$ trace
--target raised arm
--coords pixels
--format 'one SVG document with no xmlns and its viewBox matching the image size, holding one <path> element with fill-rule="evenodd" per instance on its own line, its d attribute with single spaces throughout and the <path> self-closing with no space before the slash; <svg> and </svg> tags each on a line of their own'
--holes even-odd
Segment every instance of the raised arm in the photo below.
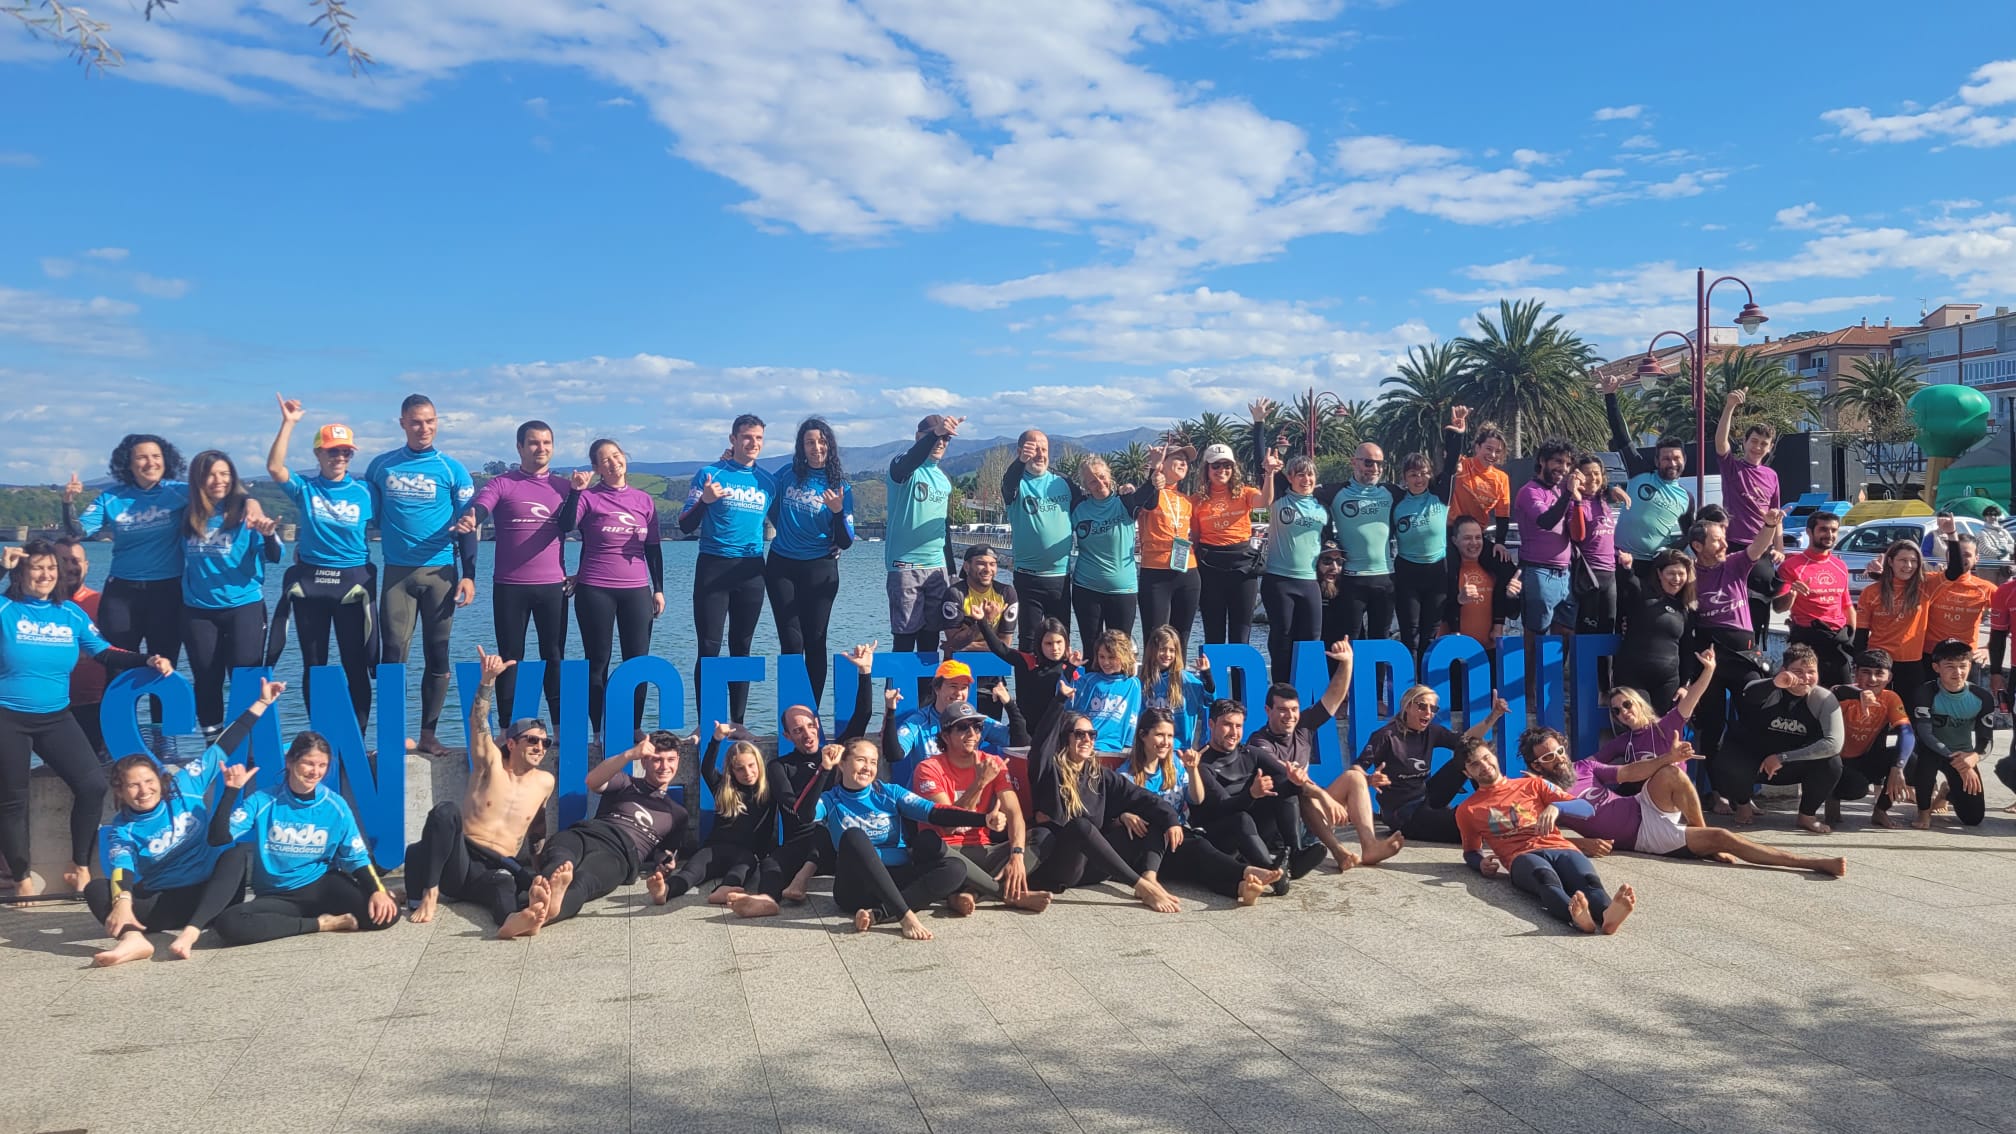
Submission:
<svg viewBox="0 0 2016 1134">
<path fill-rule="evenodd" d="M 305 416 L 305 409 L 300 401 L 276 394 L 282 416 L 282 421 L 268 452 L 266 466 L 269 476 L 277 483 L 285 483 L 291 479 L 291 473 L 287 465 L 287 455 L 293 430 Z"/>
<path fill-rule="evenodd" d="M 1463 733 L 1465 737 L 1475 740 L 1481 740 L 1486 738 L 1509 709 L 1508 703 L 1494 690 L 1492 696 L 1491 710 L 1483 720 L 1474 724 Z"/>
<path fill-rule="evenodd" d="M 1297 725 L 1298 730 L 1312 732 L 1333 720 L 1349 694 L 1353 668 L 1353 651 L 1349 639 L 1344 639 L 1330 644 L 1325 655 L 1337 664 L 1328 684 L 1314 706 L 1302 713 Z"/>
<path fill-rule="evenodd" d="M 502 766 L 504 757 L 497 745 L 489 725 L 489 714 L 495 691 L 495 683 L 505 670 L 515 665 L 516 661 L 489 654 L 478 644 L 477 650 L 481 673 L 481 681 L 472 702 L 470 715 L 466 727 L 470 757 L 478 768 L 494 769 Z"/>
<path fill-rule="evenodd" d="M 589 771 L 584 779 L 584 783 L 588 791 L 598 794 L 605 790 L 611 780 L 641 754 L 642 746 L 650 742 L 647 738 L 631 748 L 606 758 Z"/>
<path fill-rule="evenodd" d="M 1697 678 L 1680 693 L 1676 706 L 1683 717 L 1691 719 L 1695 710 L 1713 682 L 1716 664 L 1716 650 L 1711 646 L 1696 655 L 1702 668 Z M 1660 707 L 1655 705 L 1654 712 L 1660 711 Z"/>
<path fill-rule="evenodd" d="M 1752 563 L 1760 562 L 1775 548 L 1782 537 L 1783 512 L 1775 508 L 1766 512 L 1763 517 L 1764 522 L 1756 535 L 1745 550 Z"/>
<path fill-rule="evenodd" d="M 1727 392 L 1715 432 L 1716 453 L 1719 458 L 1727 458 L 1732 450 L 1730 435 L 1736 410 L 1747 401 L 1747 390 L 1738 389 Z"/>
</svg>

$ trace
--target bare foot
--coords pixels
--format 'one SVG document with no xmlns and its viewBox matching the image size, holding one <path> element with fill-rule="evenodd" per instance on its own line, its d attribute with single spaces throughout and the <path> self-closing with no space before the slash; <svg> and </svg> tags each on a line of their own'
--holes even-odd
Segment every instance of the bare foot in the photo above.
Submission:
<svg viewBox="0 0 2016 1134">
<path fill-rule="evenodd" d="M 91 873 L 89 867 L 73 864 L 62 872 L 62 878 L 71 891 L 81 893 L 91 880 Z"/>
<path fill-rule="evenodd" d="M 777 901 L 764 894 L 752 894 L 742 893 L 729 902 L 729 909 L 739 916 L 746 918 L 757 918 L 777 915 L 781 911 Z"/>
<path fill-rule="evenodd" d="M 651 873 L 645 879 L 646 891 L 654 905 L 664 905 L 670 898 L 669 885 L 662 870 Z"/>
<path fill-rule="evenodd" d="M 449 749 L 441 743 L 433 732 L 423 732 L 416 746 L 418 752 L 433 758 L 441 758 L 450 755 Z"/>
<path fill-rule="evenodd" d="M 1929 830 L 1932 818 L 1932 810 L 1920 808 L 1912 821 L 1912 828 L 1919 830 Z"/>
<path fill-rule="evenodd" d="M 1332 856 L 1340 873 L 1345 872 L 1359 865 L 1361 861 L 1358 855 L 1341 846 L 1332 852 Z"/>
<path fill-rule="evenodd" d="M 1241 905 L 1252 905 L 1262 893 L 1266 892 L 1283 879 L 1283 872 L 1279 869 L 1263 868 L 1248 865 L 1239 885 L 1238 900 Z"/>
<path fill-rule="evenodd" d="M 1715 795 L 1712 802 L 1712 812 L 1719 815 L 1729 815 L 1733 813 L 1733 809 L 1725 797 Z"/>
<path fill-rule="evenodd" d="M 1931 803 L 1930 811 L 1935 814 L 1943 813 L 1949 810 L 1949 806 L 1947 802 L 1947 786 L 1943 780 L 1937 784 Z"/>
<path fill-rule="evenodd" d="M 708 900 L 711 905 L 728 905 L 733 899 L 742 895 L 745 891 L 738 887 L 724 885 L 718 887 L 710 893 Z"/>
<path fill-rule="evenodd" d="M 1611 904 L 1605 913 L 1601 928 L 1603 934 L 1608 935 L 1615 934 L 1635 908 L 1636 896 L 1634 888 L 1628 883 L 1619 886 L 1612 898 Z"/>
<path fill-rule="evenodd" d="M 1817 872 L 1837 877 L 1845 877 L 1846 869 L 1846 859 L 1841 857 L 1836 857 L 1819 860 L 1813 869 Z"/>
<path fill-rule="evenodd" d="M 1710 856 L 1710 860 L 1719 863 L 1729 865 L 1737 865 L 1741 862 L 1735 855 L 1725 852 L 1718 852 Z"/>
<path fill-rule="evenodd" d="M 905 914 L 900 923 L 900 930 L 903 937 L 909 940 L 922 941 L 933 940 L 933 935 L 929 929 L 925 927 L 914 911 Z"/>
<path fill-rule="evenodd" d="M 20 897 L 27 897 L 43 893 L 43 888 L 41 883 L 32 873 L 17 880 L 13 889 L 15 896 Z"/>
<path fill-rule="evenodd" d="M 1872 812 L 1871 821 L 1872 826 L 1885 829 L 1894 829 L 1898 826 L 1890 816 L 1887 809 Z"/>
<path fill-rule="evenodd" d="M 875 919 L 873 910 L 861 909 L 854 912 L 853 922 L 857 933 L 867 933 L 872 928 Z"/>
<path fill-rule="evenodd" d="M 1136 884 L 1133 891 L 1136 898 L 1153 911 L 1163 913 L 1179 912 L 1181 903 L 1158 883 L 1144 878 Z"/>
<path fill-rule="evenodd" d="M 1361 865 L 1372 866 L 1391 858 L 1398 854 L 1404 847 L 1404 836 L 1396 832 L 1385 839 L 1377 841 L 1365 848 L 1360 860 Z"/>
<path fill-rule="evenodd" d="M 195 926 L 185 926 L 175 937 L 169 947 L 169 954 L 176 959 L 186 960 L 191 956 L 202 931 Z"/>
<path fill-rule="evenodd" d="M 410 754 L 419 752 L 419 746 L 415 739 L 408 736 L 405 740 L 405 751 Z"/>
<path fill-rule="evenodd" d="M 947 909 L 953 916 L 962 918 L 970 916 L 975 912 L 976 902 L 973 894 L 962 891 L 953 894 L 947 901 Z"/>
<path fill-rule="evenodd" d="M 551 884 L 545 876 L 535 877 L 528 891 L 528 903 L 526 907 L 510 915 L 500 927 L 498 933 L 499 939 L 511 939 L 519 937 L 536 935 L 544 925 L 550 909 Z"/>
<path fill-rule="evenodd" d="M 1817 835 L 1823 835 L 1831 833 L 1832 828 L 1817 817 L 1811 815 L 1799 814 L 1796 821 L 1799 827 Z"/>
<path fill-rule="evenodd" d="M 1595 933 L 1599 928 L 1592 916 L 1586 896 L 1578 891 L 1570 897 L 1569 908 L 1571 922 L 1579 930 L 1586 933 Z"/>
<path fill-rule="evenodd" d="M 346 913 L 338 915 L 330 914 L 320 915 L 317 919 L 317 932 L 353 932 L 357 930 L 358 924 L 355 915 Z"/>
<path fill-rule="evenodd" d="M 1756 815 L 1756 809 L 1754 805 L 1748 803 L 1735 806 L 1733 810 L 1734 822 L 1740 826 L 1749 826 L 1754 824 Z"/>
<path fill-rule="evenodd" d="M 575 876 L 574 863 L 564 862 L 550 874 L 549 898 L 542 921 L 542 925 L 558 913 L 561 908 L 565 894 Z"/>
<path fill-rule="evenodd" d="M 96 953 L 91 963 L 97 967 L 109 967 L 131 961 L 146 959 L 153 955 L 154 947 L 142 932 L 130 929 L 119 937 L 112 948 Z"/>
<path fill-rule="evenodd" d="M 1050 892 L 1030 890 L 1017 899 L 1004 899 L 1004 903 L 1013 908 L 1034 913 L 1041 913 L 1051 904 L 1053 896 Z"/>
<path fill-rule="evenodd" d="M 415 923 L 427 923 L 434 919 L 438 906 L 438 886 L 423 893 L 418 903 L 409 913 L 409 920 Z"/>
<path fill-rule="evenodd" d="M 808 884 L 814 875 L 816 867 L 814 863 L 808 863 L 803 866 L 781 893 L 783 900 L 794 903 L 806 901 Z"/>
</svg>

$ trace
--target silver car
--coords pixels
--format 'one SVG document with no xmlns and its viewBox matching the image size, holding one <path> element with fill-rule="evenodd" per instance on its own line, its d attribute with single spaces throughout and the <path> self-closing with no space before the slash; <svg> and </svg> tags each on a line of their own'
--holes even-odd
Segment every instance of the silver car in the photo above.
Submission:
<svg viewBox="0 0 2016 1134">
<path fill-rule="evenodd" d="M 1897 540 L 1910 540 L 1925 549 L 1927 537 L 1937 535 L 1937 519 L 1931 516 L 1913 516 L 1874 520 L 1842 530 L 1837 542 L 1836 553 L 1857 578 L 1862 578 L 1863 568 Z M 1998 585 L 2010 579 L 2016 567 L 2011 561 L 2011 536 L 2007 533 L 1975 518 L 1960 517 L 1955 520 L 1958 533 L 1972 535 L 1978 540 L 1980 556 L 1975 574 Z M 1925 557 L 1928 570 L 1943 571 L 1945 564 L 1943 543 L 1935 538 Z"/>
</svg>

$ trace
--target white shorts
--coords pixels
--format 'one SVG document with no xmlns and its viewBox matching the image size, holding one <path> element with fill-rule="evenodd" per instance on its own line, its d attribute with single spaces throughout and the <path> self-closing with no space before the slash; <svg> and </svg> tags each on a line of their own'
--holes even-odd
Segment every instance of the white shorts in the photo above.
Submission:
<svg viewBox="0 0 2016 1134">
<path fill-rule="evenodd" d="M 1686 831 L 1681 813 L 1663 811 L 1653 803 L 1650 792 L 1641 790 L 1637 796 L 1640 812 L 1639 826 L 1633 849 L 1639 853 L 1654 855 L 1666 855 L 1686 849 Z"/>
</svg>

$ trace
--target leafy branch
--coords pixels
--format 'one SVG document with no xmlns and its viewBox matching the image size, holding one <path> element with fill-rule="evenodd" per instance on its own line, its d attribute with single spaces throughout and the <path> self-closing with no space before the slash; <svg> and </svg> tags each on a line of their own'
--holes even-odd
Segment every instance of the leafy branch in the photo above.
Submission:
<svg viewBox="0 0 2016 1134">
<path fill-rule="evenodd" d="M 122 66 L 125 58 L 107 38 L 108 23 L 93 17 L 88 10 L 62 0 L 0 0 L 0 13 L 15 18 L 34 35 L 64 43 L 72 57 L 85 67 L 88 74 Z M 343 55 L 352 74 L 359 75 L 376 60 L 354 41 L 352 26 L 355 19 L 345 0 L 306 0 L 318 12 L 308 24 L 322 29 L 321 42 L 328 56 Z M 145 0 L 142 17 L 150 21 L 157 10 L 165 13 L 177 0 Z"/>
</svg>

